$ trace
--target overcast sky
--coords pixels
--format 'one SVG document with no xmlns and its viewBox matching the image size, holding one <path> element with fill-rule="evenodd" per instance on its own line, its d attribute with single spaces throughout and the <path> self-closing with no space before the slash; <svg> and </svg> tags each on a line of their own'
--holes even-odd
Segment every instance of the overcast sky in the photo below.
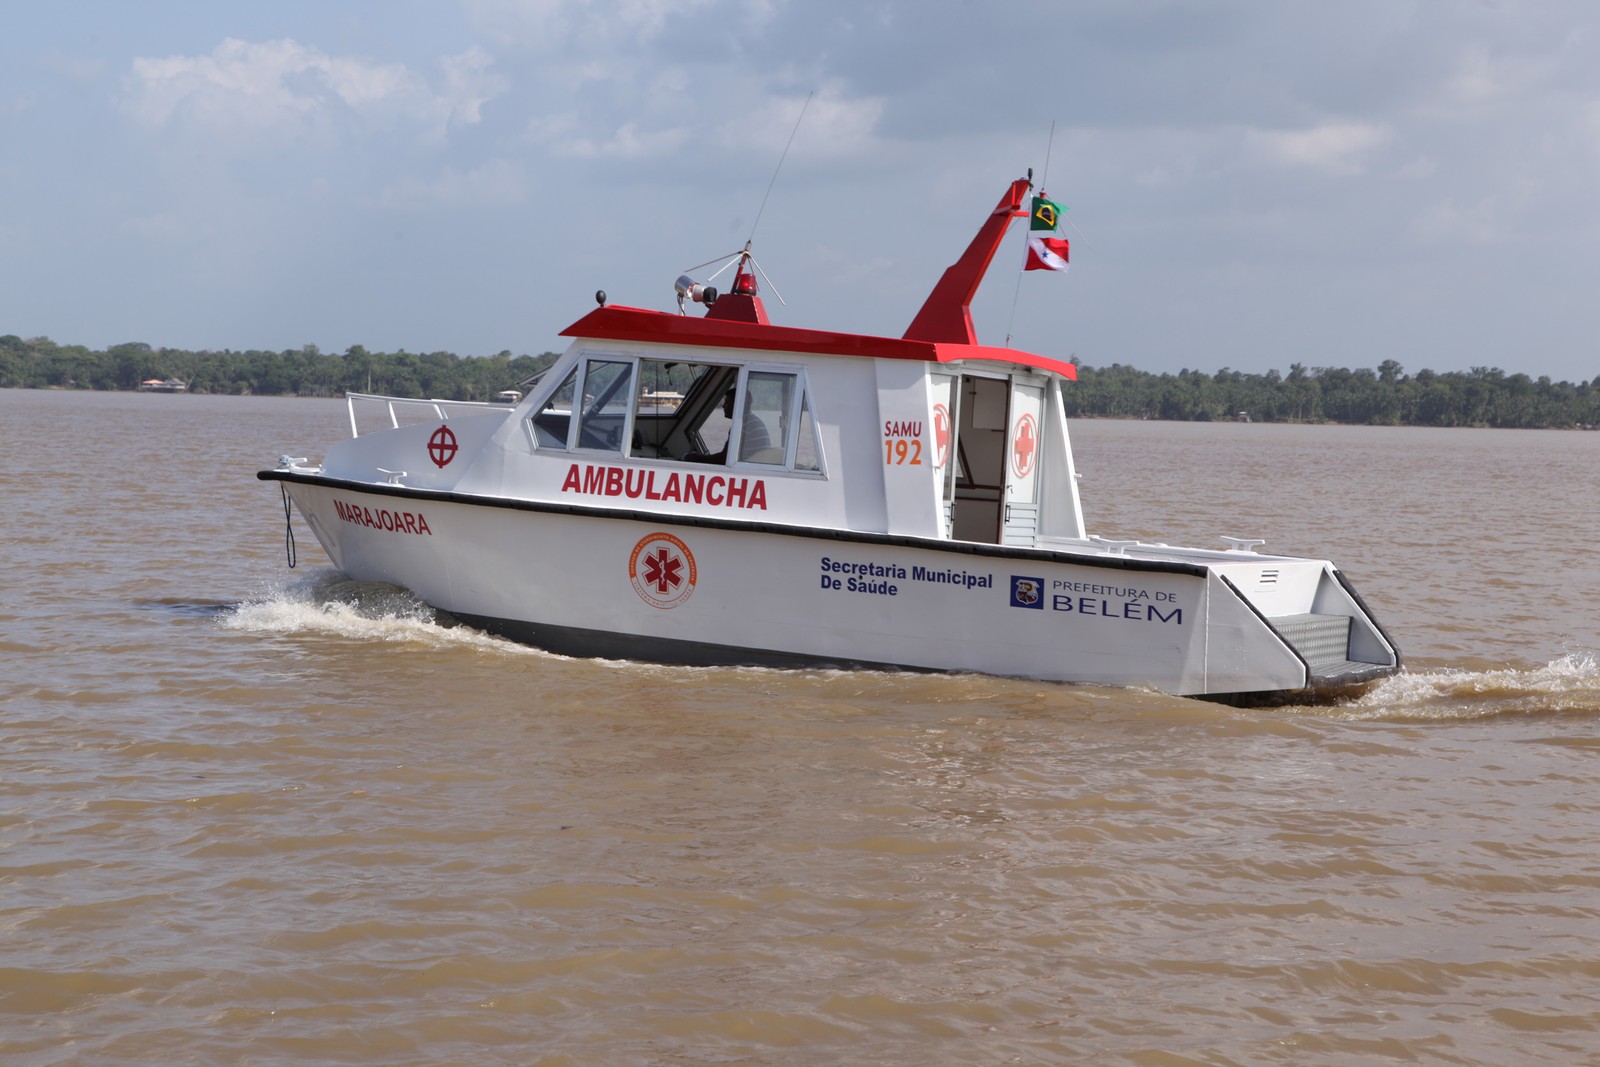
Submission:
<svg viewBox="0 0 1600 1067">
<path fill-rule="evenodd" d="M 1576 381 L 1600 376 L 1600 5 L 1587 0 L 803 0 L 276 0 L 272 3 L 71 1 L 8 6 L 0 47 L 0 331 L 99 348 L 129 340 L 178 348 L 297 348 L 536 353 L 565 346 L 558 335 L 605 288 L 612 302 L 668 310 L 677 274 L 753 241 L 774 322 L 898 336 L 1011 180 L 1029 170 L 1067 210 L 1071 273 L 1021 273 L 1023 231 L 1014 228 L 973 308 L 981 340 L 1102 366 L 1119 362 L 1154 371 L 1401 365 L 1409 372 L 1489 366 Z"/>
</svg>

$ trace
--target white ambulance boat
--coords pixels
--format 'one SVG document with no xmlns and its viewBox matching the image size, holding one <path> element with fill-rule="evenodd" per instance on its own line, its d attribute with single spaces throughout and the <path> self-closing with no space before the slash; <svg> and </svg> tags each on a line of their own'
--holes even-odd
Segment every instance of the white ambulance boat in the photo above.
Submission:
<svg viewBox="0 0 1600 1067">
<path fill-rule="evenodd" d="M 1016 180 L 898 339 L 771 325 L 745 250 L 725 296 L 680 277 L 678 312 L 600 305 L 565 330 L 573 344 L 515 407 L 357 395 L 349 397 L 352 438 L 332 445 L 320 466 L 288 458 L 258 477 L 280 483 L 335 565 L 353 579 L 397 584 L 472 626 L 565 654 L 697 664 L 816 665 L 977 672 L 1070 682 L 1151 687 L 1172 694 L 1219 695 L 1320 689 L 1365 681 L 1398 671 L 1398 650 L 1331 562 L 1265 554 L 1243 539 L 1214 550 L 1091 537 L 1085 530 L 1061 393 L 1076 379 L 1070 362 L 977 343 L 968 306 L 1031 182 Z M 377 409 L 383 426 L 365 433 L 357 414 Z"/>
</svg>

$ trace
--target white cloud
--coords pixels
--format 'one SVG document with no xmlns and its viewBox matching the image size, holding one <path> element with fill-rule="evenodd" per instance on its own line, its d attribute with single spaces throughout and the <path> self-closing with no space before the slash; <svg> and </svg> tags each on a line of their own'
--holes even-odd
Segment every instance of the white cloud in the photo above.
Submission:
<svg viewBox="0 0 1600 1067">
<path fill-rule="evenodd" d="M 476 49 L 443 61 L 445 90 L 437 94 L 422 77 L 402 64 L 332 56 L 288 38 L 256 43 L 228 37 L 207 55 L 133 59 L 122 102 L 125 112 L 151 126 L 183 125 L 245 141 L 269 132 L 289 135 L 324 134 L 349 116 L 368 126 L 387 128 L 402 122 L 420 125 L 427 133 L 442 134 L 452 122 L 469 124 L 479 122 L 481 103 L 504 90 L 504 83 L 492 74 L 488 55 Z"/>
<path fill-rule="evenodd" d="M 568 0 L 466 0 L 464 5 L 469 17 L 482 31 L 495 39 L 499 44 L 529 48 L 552 47 L 566 40 L 584 3 L 573 3 Z"/>
<path fill-rule="evenodd" d="M 1439 168 L 1436 160 L 1430 156 L 1421 156 L 1402 166 L 1396 172 L 1399 177 L 1412 180 L 1425 180 L 1433 177 Z"/>
<path fill-rule="evenodd" d="M 1348 121 L 1334 121 L 1304 130 L 1274 131 L 1251 130 L 1247 136 L 1247 143 L 1268 159 L 1279 163 L 1349 174 L 1360 172 L 1368 155 L 1391 139 L 1392 131 L 1387 124 Z"/>
<path fill-rule="evenodd" d="M 448 57 L 441 61 L 446 87 L 444 98 L 450 104 L 450 122 L 473 126 L 481 121 L 481 107 L 485 102 L 506 91 L 508 83 L 492 71 L 493 59 L 487 52 L 475 47 L 460 55 Z"/>
<path fill-rule="evenodd" d="M 688 132 L 681 128 L 641 130 L 635 122 L 626 122 L 619 126 L 606 138 L 598 140 L 584 137 L 566 139 L 555 147 L 558 154 L 581 159 L 596 159 L 603 158 L 637 160 L 672 156 L 688 139 Z"/>
<path fill-rule="evenodd" d="M 465 7 L 474 24 L 501 44 L 541 52 L 564 48 L 578 41 L 591 45 L 619 42 L 636 44 L 656 38 L 671 21 L 701 20 L 708 25 L 716 18 L 706 10 L 720 4 L 731 9 L 726 15 L 747 20 L 764 20 L 770 16 L 770 4 L 728 4 L 726 0 L 466 0 Z"/>
<path fill-rule="evenodd" d="M 382 207 L 393 210 L 452 208 L 502 208 L 519 206 L 527 201 L 530 191 L 530 179 L 524 167 L 518 163 L 502 160 L 494 160 L 468 171 L 449 168 L 432 180 L 401 178 L 380 193 L 379 202 Z"/>
<path fill-rule="evenodd" d="M 1413 237 L 1425 244 L 1456 244 L 1487 245 L 1495 243 L 1501 237 L 1500 212 L 1496 199 L 1491 197 L 1466 206 L 1459 204 L 1453 199 L 1444 200 L 1427 207 L 1412 224 L 1411 231 Z"/>
<path fill-rule="evenodd" d="M 530 120 L 525 130 L 530 141 L 566 158 L 643 160 L 668 157 L 688 148 L 700 148 L 719 159 L 752 153 L 775 160 L 794 134 L 798 151 L 812 159 L 860 156 L 879 145 L 875 132 L 885 106 L 880 98 L 848 98 L 835 88 L 820 90 L 807 105 L 805 96 L 766 93 L 757 85 L 743 80 L 729 92 L 750 103 L 712 126 L 701 119 L 705 109 L 685 95 L 690 84 L 667 73 L 651 84 L 649 98 L 638 109 L 648 117 L 628 120 L 607 130 L 594 131 L 594 123 L 571 113 L 542 115 Z M 796 131 L 804 107 L 804 117 Z"/>
<path fill-rule="evenodd" d="M 1550 64 L 1542 59 L 1517 56 L 1493 57 L 1485 46 L 1476 46 L 1465 51 L 1445 86 L 1448 97 L 1457 104 L 1478 105 L 1521 94 L 1536 86 L 1550 71 Z"/>
<path fill-rule="evenodd" d="M 792 134 L 797 144 L 803 143 L 806 156 L 813 158 L 833 158 L 859 155 L 877 145 L 877 128 L 884 112 L 884 101 L 877 97 L 848 97 L 840 85 L 824 86 L 807 102 L 804 96 L 774 95 L 724 121 L 713 135 L 719 151 L 754 151 L 771 155 L 782 151 Z M 754 90 L 744 97 L 755 96 Z"/>
</svg>

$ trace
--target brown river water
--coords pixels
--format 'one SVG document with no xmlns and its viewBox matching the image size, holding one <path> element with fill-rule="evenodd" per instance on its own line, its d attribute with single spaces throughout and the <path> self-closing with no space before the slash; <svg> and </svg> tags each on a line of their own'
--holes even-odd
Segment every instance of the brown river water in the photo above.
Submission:
<svg viewBox="0 0 1600 1067">
<path fill-rule="evenodd" d="M 1406 673 L 1327 706 L 1239 709 L 1148 692 L 963 676 L 681 668 L 563 659 L 446 625 L 402 592 L 341 581 L 297 518 L 298 568 L 288 569 L 280 493 L 253 476 L 283 453 L 315 457 L 348 429 L 341 401 L 0 391 L 0 1061 L 5 1067 L 171 1065 L 1093 1064 L 1097 1065 L 1600 1064 L 1600 433 L 1085 422 L 1073 426 L 1091 532 L 1209 546 L 1222 534 L 1266 537 L 1268 550 L 1335 559 L 1407 655 Z"/>
</svg>

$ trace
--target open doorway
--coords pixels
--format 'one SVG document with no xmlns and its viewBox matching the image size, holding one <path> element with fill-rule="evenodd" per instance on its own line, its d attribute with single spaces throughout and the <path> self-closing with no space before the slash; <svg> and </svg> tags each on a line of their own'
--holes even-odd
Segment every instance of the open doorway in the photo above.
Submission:
<svg viewBox="0 0 1600 1067">
<path fill-rule="evenodd" d="M 943 426 L 953 427 L 953 445 L 942 485 L 949 535 L 956 540 L 1031 546 L 1036 542 L 1039 525 L 1039 474 L 1044 454 L 1044 383 L 1038 379 L 997 378 L 968 375 L 935 383 L 935 434 L 947 433 Z M 945 442 L 941 436 L 939 457 L 945 459 Z"/>
<path fill-rule="evenodd" d="M 964 376 L 956 381 L 957 402 L 952 480 L 947 482 L 951 512 L 951 536 L 957 540 L 997 544 L 1000 538 L 1003 494 L 1005 487 L 1005 451 L 1009 385 L 1004 379 Z"/>
</svg>

